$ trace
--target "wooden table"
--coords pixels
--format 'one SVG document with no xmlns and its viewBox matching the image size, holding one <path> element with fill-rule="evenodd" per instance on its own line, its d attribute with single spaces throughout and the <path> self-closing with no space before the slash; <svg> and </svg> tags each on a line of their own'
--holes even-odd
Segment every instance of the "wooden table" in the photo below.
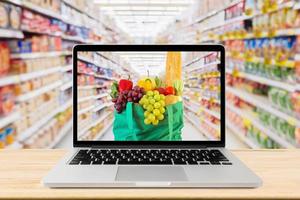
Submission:
<svg viewBox="0 0 300 200">
<path fill-rule="evenodd" d="M 52 167 L 66 152 L 66 150 L 0 150 L 0 198 L 7 199 L 17 198 L 22 199 L 41 199 L 45 198 L 58 199 L 80 199 L 87 198 L 112 199 L 144 199 L 193 199 L 197 198 L 210 199 L 218 199 L 222 198 L 231 199 L 278 199 L 289 198 L 300 199 L 300 150 L 235 150 L 233 152 L 263 179 L 263 187 L 255 189 L 53 189 L 45 188 L 40 182 L 42 178 Z"/>
</svg>

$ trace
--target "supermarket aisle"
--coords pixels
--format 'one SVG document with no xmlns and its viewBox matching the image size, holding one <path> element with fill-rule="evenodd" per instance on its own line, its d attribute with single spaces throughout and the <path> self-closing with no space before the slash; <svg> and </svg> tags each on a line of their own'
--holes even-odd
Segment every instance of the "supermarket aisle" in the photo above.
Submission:
<svg viewBox="0 0 300 200">
<path fill-rule="evenodd" d="M 113 126 L 111 126 L 103 135 L 100 139 L 105 141 L 105 140 L 109 141 L 113 141 L 114 139 L 113 130 Z"/>
<path fill-rule="evenodd" d="M 207 140 L 207 138 L 192 125 L 188 119 L 184 118 L 184 128 L 182 130 L 182 140 L 187 141 L 191 141 L 196 140 L 200 141 L 203 140 Z"/>
<path fill-rule="evenodd" d="M 46 1 L 24 0 L 2 0 L 0 4 L 1 15 L 0 28 L 0 73 L 0 148 L 36 148 L 69 147 L 72 141 L 71 134 L 67 134 L 70 127 L 72 86 L 72 55 L 71 51 L 74 44 L 156 43 L 171 44 L 177 43 L 196 44 L 211 42 L 223 44 L 227 50 L 226 66 L 227 82 L 227 125 L 229 129 L 227 143 L 231 147 L 241 147 L 245 144 L 252 148 L 287 148 L 300 147 L 300 33 L 300 1 L 274 1 L 271 7 L 266 1 L 228 0 L 200 0 L 164 1 L 140 0 L 138 10 L 132 9 L 132 1 L 109 1 L 71 0 Z M 195 94 L 199 94 L 199 85 L 195 84 L 197 76 L 189 77 L 189 72 L 184 80 L 189 80 L 189 102 L 187 109 L 196 107 L 206 102 L 200 102 Z M 138 64 L 133 71 L 144 72 L 146 68 L 153 73 L 157 73 L 157 64 L 140 62 L 141 56 L 133 55 L 130 60 Z M 201 114 L 206 115 L 214 115 L 217 107 L 213 105 L 213 113 L 204 106 L 188 116 L 197 123 Z M 115 66 L 113 62 L 97 57 L 96 63 L 109 68 L 116 68 L 117 72 L 126 65 Z M 218 120 L 214 119 L 203 124 L 213 137 L 218 136 L 214 130 Z M 98 77 L 102 79 L 99 83 L 108 80 L 117 80 L 109 73 L 99 72 Z M 104 107 L 98 104 L 97 108 L 81 106 L 86 111 L 90 108 L 96 109 L 99 117 Z M 88 131 L 86 137 L 91 136 L 104 126 L 100 125 L 95 129 Z M 91 64 L 89 59 L 82 59 L 83 69 Z M 185 130 L 192 130 L 193 126 L 187 120 Z M 83 104 L 92 99 L 85 94 L 86 98 L 81 99 Z M 161 55 L 151 56 L 150 62 L 154 59 L 160 60 Z M 206 73 L 213 82 L 215 74 Z M 98 95 L 97 101 L 103 100 L 103 95 Z M 108 108 L 113 108 L 110 103 L 104 105 Z M 191 70 L 201 66 L 189 66 Z M 188 133 L 185 138 L 194 138 Z M 111 138 L 108 133 L 104 138 Z"/>
</svg>

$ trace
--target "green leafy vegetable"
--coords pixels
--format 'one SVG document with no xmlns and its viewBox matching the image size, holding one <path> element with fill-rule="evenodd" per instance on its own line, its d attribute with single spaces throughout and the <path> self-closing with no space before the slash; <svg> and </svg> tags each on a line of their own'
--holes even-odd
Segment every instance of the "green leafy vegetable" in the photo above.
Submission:
<svg viewBox="0 0 300 200">
<path fill-rule="evenodd" d="M 116 81 L 114 81 L 112 85 L 111 90 L 110 96 L 113 98 L 117 98 L 119 92 L 118 91 L 118 82 Z"/>
<path fill-rule="evenodd" d="M 158 88 L 163 87 L 163 83 L 161 79 L 156 76 L 155 79 L 156 87 Z"/>
<path fill-rule="evenodd" d="M 181 96 L 183 92 L 184 85 L 182 80 L 175 80 L 173 84 L 173 86 L 175 89 L 175 94 L 179 96 Z"/>
</svg>

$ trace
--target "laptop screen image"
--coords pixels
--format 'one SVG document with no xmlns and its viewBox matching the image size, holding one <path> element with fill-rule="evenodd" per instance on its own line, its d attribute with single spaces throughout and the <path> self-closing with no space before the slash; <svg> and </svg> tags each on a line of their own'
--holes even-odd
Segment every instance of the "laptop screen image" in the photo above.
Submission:
<svg viewBox="0 0 300 200">
<path fill-rule="evenodd" d="M 220 52 L 216 51 L 108 51 L 77 51 L 77 58 L 77 141 L 221 141 L 221 110 L 220 96 L 221 92 L 220 67 Z"/>
</svg>

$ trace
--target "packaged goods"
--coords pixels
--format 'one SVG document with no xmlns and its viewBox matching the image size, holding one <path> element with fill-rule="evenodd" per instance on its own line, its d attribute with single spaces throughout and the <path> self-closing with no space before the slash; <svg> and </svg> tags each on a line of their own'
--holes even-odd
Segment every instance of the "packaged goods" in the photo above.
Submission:
<svg viewBox="0 0 300 200">
<path fill-rule="evenodd" d="M 12 112 L 15 104 L 14 99 L 14 95 L 13 88 L 10 86 L 0 87 L 0 111 L 1 115 L 6 115 Z"/>
<path fill-rule="evenodd" d="M 0 27 L 3 28 L 7 28 L 9 25 L 9 8 L 7 4 L 0 2 Z"/>
<path fill-rule="evenodd" d="M 0 77 L 6 75 L 8 72 L 10 68 L 10 52 L 8 46 L 9 45 L 5 42 L 0 42 Z"/>
<path fill-rule="evenodd" d="M 21 23 L 21 8 L 17 7 L 13 5 L 10 5 L 9 20 L 10 18 L 10 27 L 13 29 L 18 29 L 16 30 L 20 29 Z"/>
</svg>

